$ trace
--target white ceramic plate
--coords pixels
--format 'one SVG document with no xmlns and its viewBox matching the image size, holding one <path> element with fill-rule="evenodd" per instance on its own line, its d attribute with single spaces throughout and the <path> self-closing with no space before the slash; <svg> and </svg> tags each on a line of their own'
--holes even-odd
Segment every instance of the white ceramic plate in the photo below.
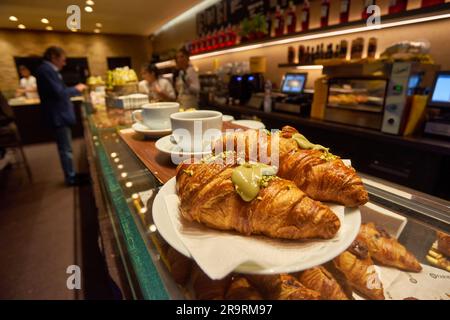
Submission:
<svg viewBox="0 0 450 320">
<path fill-rule="evenodd" d="M 265 126 L 262 122 L 253 120 L 236 120 L 231 122 L 234 124 L 249 128 L 250 129 L 256 129 L 256 130 L 265 128 Z"/>
<path fill-rule="evenodd" d="M 171 133 L 173 131 L 169 128 L 170 129 L 157 130 L 153 130 L 148 128 L 144 125 L 140 123 L 137 122 L 132 125 L 132 128 L 135 132 L 140 133 L 146 136 L 151 137 L 160 137 L 165 136 Z"/>
<path fill-rule="evenodd" d="M 180 155 L 186 156 L 205 155 L 213 153 L 211 151 L 195 152 L 184 152 L 180 153 L 175 144 L 173 144 L 170 140 L 170 135 L 161 138 L 156 141 L 155 146 L 159 151 L 165 154 L 170 155 Z"/>
<path fill-rule="evenodd" d="M 326 243 L 325 251 L 323 248 L 315 253 L 315 246 L 305 245 L 305 242 L 299 242 L 299 248 L 296 256 L 301 257 L 307 255 L 312 258 L 305 260 L 293 265 L 280 265 L 269 269 L 265 269 L 252 263 L 240 265 L 235 271 L 241 273 L 264 274 L 272 274 L 296 272 L 320 265 L 329 261 L 347 249 L 356 237 L 360 227 L 361 221 L 361 215 L 358 208 L 345 208 L 344 220 L 341 224 L 341 235 L 338 241 L 330 241 Z M 190 253 L 176 233 L 170 216 L 179 213 L 168 212 L 167 207 L 164 200 L 166 196 L 176 194 L 176 178 L 174 177 L 167 182 L 160 190 L 155 198 L 152 209 L 153 219 L 158 231 L 165 240 L 174 248 L 185 256 L 190 257 Z M 212 237 L 209 241 L 213 241 Z"/>
</svg>

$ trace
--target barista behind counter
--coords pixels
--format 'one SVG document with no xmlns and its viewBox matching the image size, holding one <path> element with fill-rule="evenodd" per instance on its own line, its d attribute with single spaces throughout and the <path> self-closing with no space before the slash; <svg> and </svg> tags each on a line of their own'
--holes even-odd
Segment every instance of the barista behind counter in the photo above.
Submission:
<svg viewBox="0 0 450 320">
<path fill-rule="evenodd" d="M 37 88 L 36 79 L 32 74 L 31 76 L 31 71 L 26 66 L 22 65 L 18 67 L 21 78 L 19 83 L 19 87 L 16 91 L 16 97 L 24 96 L 28 99 L 35 99 L 39 98 L 37 91 Z"/>
<path fill-rule="evenodd" d="M 189 52 L 185 48 L 181 48 L 177 53 L 176 58 L 176 65 L 177 69 L 174 75 L 174 81 L 175 87 L 177 94 L 177 100 L 184 109 L 193 108 L 198 108 L 200 85 L 199 77 L 197 72 L 194 68 L 190 62 L 190 56 Z"/>
<path fill-rule="evenodd" d="M 139 82 L 139 92 L 145 94 L 149 96 L 150 101 L 164 102 L 168 102 L 175 101 L 176 95 L 173 87 L 170 81 L 161 77 L 159 74 L 159 70 L 152 64 L 148 64 L 143 66 L 141 70 L 141 75 L 143 80 Z"/>
</svg>

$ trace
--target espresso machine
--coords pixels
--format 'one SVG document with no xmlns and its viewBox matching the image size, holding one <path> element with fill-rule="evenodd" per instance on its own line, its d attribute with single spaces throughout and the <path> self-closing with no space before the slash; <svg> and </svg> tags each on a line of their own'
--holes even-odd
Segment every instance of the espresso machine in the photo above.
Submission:
<svg viewBox="0 0 450 320">
<path fill-rule="evenodd" d="M 251 99 L 252 95 L 264 91 L 264 78 L 262 73 L 249 73 L 251 74 L 237 75 L 232 75 L 228 86 L 229 92 L 229 96 L 233 101 L 237 101 L 239 104 L 244 105 Z"/>
</svg>

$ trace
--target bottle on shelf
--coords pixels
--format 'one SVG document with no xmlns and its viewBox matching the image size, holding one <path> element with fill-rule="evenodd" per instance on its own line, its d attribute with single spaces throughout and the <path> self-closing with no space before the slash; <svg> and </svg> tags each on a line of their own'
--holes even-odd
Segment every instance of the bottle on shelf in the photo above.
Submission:
<svg viewBox="0 0 450 320">
<path fill-rule="evenodd" d="M 292 1 L 289 2 L 289 7 L 286 13 L 286 23 L 287 33 L 294 33 L 296 30 L 297 21 L 296 8 Z"/>
<path fill-rule="evenodd" d="M 233 29 L 231 25 L 228 25 L 228 27 L 226 33 L 226 46 L 231 46 L 235 45 L 237 41 L 237 37 L 236 33 Z"/>
<path fill-rule="evenodd" d="M 337 43 L 336 48 L 333 54 L 333 58 L 339 58 L 340 52 L 340 45 L 338 44 Z"/>
<path fill-rule="evenodd" d="M 349 20 L 349 16 L 350 10 L 351 0 L 341 0 L 340 7 L 340 23 L 347 23 Z"/>
<path fill-rule="evenodd" d="M 324 50 L 324 44 L 322 43 L 321 42 L 318 56 L 318 59 L 325 59 L 326 54 Z"/>
<path fill-rule="evenodd" d="M 348 46 L 348 41 L 346 40 L 342 40 L 340 44 L 340 48 L 339 57 L 341 59 L 345 59 L 347 58 Z"/>
<path fill-rule="evenodd" d="M 266 20 L 265 18 L 267 33 L 267 37 L 271 37 L 272 33 L 272 13 L 268 12 L 266 15 Z"/>
<path fill-rule="evenodd" d="M 283 12 L 280 7 L 281 6 L 277 6 L 277 7 L 274 20 L 274 28 L 275 36 L 282 36 L 284 33 L 285 22 L 284 19 Z"/>
<path fill-rule="evenodd" d="M 363 20 L 367 20 L 371 14 L 370 15 L 367 11 L 368 7 L 369 7 L 376 4 L 376 1 L 374 0 L 364 0 L 364 4 L 362 14 L 362 18 Z"/>
<path fill-rule="evenodd" d="M 352 41 L 351 50 L 351 59 L 361 59 L 363 54 L 364 48 L 364 38 L 360 37 L 358 37 Z"/>
<path fill-rule="evenodd" d="M 219 30 L 218 41 L 218 47 L 221 48 L 225 47 L 226 36 L 224 28 L 223 27 Z"/>
<path fill-rule="evenodd" d="M 289 46 L 288 49 L 288 64 L 294 64 L 295 60 L 295 48 L 293 46 Z"/>
<path fill-rule="evenodd" d="M 217 30 L 217 29 L 213 32 L 212 39 L 212 50 L 217 50 L 219 48 L 219 44 L 220 30 Z"/>
<path fill-rule="evenodd" d="M 205 51 L 210 51 L 211 49 L 211 35 L 209 32 L 205 37 Z"/>
<path fill-rule="evenodd" d="M 390 0 L 389 10 L 389 14 L 393 14 L 403 12 L 401 11 L 406 11 L 408 2 L 408 0 Z"/>
<path fill-rule="evenodd" d="M 305 64 L 305 56 L 306 52 L 305 51 L 305 47 L 304 45 L 300 45 L 298 49 L 298 64 L 302 64 L 301 65 Z"/>
<path fill-rule="evenodd" d="M 445 3 L 445 0 L 422 0 L 421 5 L 421 7 L 425 7 L 432 6 Z"/>
<path fill-rule="evenodd" d="M 301 16 L 301 31 L 306 31 L 309 29 L 310 13 L 310 4 L 308 0 L 305 0 L 303 6 Z"/>
<path fill-rule="evenodd" d="M 322 0 L 321 9 L 320 23 L 321 27 L 325 27 L 328 26 L 329 17 L 330 7 L 330 1 L 328 0 Z"/>
<path fill-rule="evenodd" d="M 328 59 L 332 59 L 333 57 L 333 44 L 329 43 L 331 44 L 328 44 L 325 58 Z"/>
<path fill-rule="evenodd" d="M 368 58 L 373 58 L 373 60 L 376 56 L 377 46 L 377 38 L 373 37 L 372 36 L 369 40 L 368 47 Z"/>
<path fill-rule="evenodd" d="M 206 47 L 207 45 L 206 40 L 206 36 L 207 35 L 203 34 L 200 39 L 199 42 L 199 52 L 201 53 L 206 51 Z"/>
<path fill-rule="evenodd" d="M 314 62 L 316 54 L 314 50 L 314 46 L 312 46 L 311 49 L 309 57 L 308 62 L 307 64 L 311 65 Z"/>
<path fill-rule="evenodd" d="M 307 46 L 306 49 L 305 53 L 304 60 L 303 64 L 309 64 L 310 62 L 310 58 L 311 60 L 310 56 L 311 54 L 310 50 L 310 46 Z"/>
</svg>

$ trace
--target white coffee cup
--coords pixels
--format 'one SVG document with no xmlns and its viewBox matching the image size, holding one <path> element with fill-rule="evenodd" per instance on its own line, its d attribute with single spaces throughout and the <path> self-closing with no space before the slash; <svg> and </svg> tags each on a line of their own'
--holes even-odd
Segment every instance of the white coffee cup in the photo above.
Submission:
<svg viewBox="0 0 450 320">
<path fill-rule="evenodd" d="M 152 130 L 159 130 L 170 129 L 170 115 L 179 111 L 179 103 L 173 102 L 161 102 L 159 103 L 148 103 L 143 105 L 141 110 L 133 111 L 132 115 L 133 121 L 138 122 Z"/>
<path fill-rule="evenodd" d="M 189 152 L 200 152 L 205 151 L 205 147 L 210 146 L 212 141 L 219 137 L 222 131 L 222 113 L 211 110 L 196 110 L 198 111 L 186 112 L 180 112 L 170 115 L 172 131 L 171 141 L 178 147 L 180 151 Z"/>
</svg>

